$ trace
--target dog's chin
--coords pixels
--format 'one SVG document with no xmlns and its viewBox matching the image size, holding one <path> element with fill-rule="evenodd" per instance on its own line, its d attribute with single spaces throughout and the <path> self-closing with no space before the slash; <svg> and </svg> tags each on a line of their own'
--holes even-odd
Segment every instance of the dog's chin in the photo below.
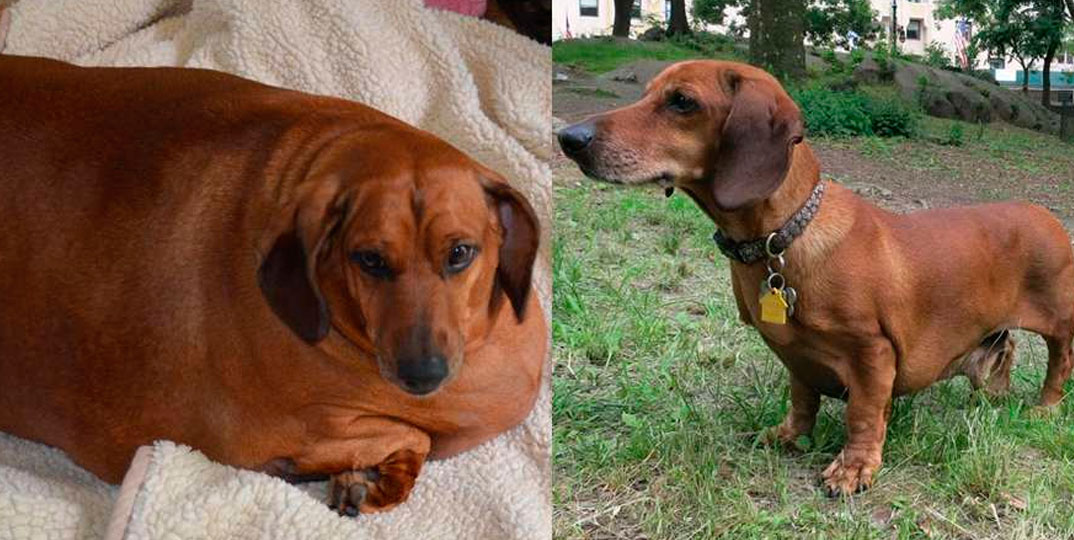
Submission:
<svg viewBox="0 0 1074 540">
<path fill-rule="evenodd" d="M 579 164 L 580 169 L 586 177 L 596 181 L 618 185 L 633 186 L 641 186 L 655 184 L 665 190 L 673 188 L 675 184 L 674 176 L 669 173 L 661 173 L 655 176 L 641 175 L 626 175 L 604 171 L 592 168 Z"/>
<path fill-rule="evenodd" d="M 421 399 L 427 399 L 437 394 L 449 382 L 447 378 L 434 387 L 422 388 L 415 388 L 409 387 L 396 377 L 384 377 L 388 382 L 406 394 L 410 397 Z"/>
</svg>

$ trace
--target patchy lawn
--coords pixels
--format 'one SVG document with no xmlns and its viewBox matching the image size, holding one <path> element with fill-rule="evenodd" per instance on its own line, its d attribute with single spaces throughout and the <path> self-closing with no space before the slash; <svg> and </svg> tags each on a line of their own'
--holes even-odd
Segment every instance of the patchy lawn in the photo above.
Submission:
<svg viewBox="0 0 1074 540">
<path fill-rule="evenodd" d="M 798 453 L 764 447 L 756 440 L 761 430 L 780 421 L 790 403 L 786 371 L 754 330 L 739 322 L 726 262 L 710 240 L 714 225 L 681 193 L 665 199 L 660 188 L 621 189 L 587 180 L 563 157 L 553 167 L 556 202 L 554 257 L 554 492 L 556 537 L 573 539 L 636 538 L 947 538 L 1074 539 L 1074 396 L 1069 396 L 1050 419 L 1027 414 L 1038 398 L 1046 363 L 1046 347 L 1038 336 L 1020 333 L 1010 395 L 992 402 L 973 392 L 965 378 L 946 381 L 895 402 L 881 469 L 871 490 L 848 499 L 827 499 L 817 479 L 845 441 L 844 403 L 825 398 L 815 430 Z M 826 176 L 846 184 L 883 207 L 899 212 L 991 200 L 1026 199 L 1047 206 L 1074 230 L 1074 147 L 1051 136 L 1001 124 L 977 125 L 922 116 L 916 139 L 847 138 L 810 140 Z M 685 59 L 692 55 L 664 44 L 589 40 L 554 45 L 554 61 L 573 66 L 554 89 L 554 116 L 567 122 L 635 100 L 641 85 L 583 72 L 609 72 L 639 58 Z M 894 94 L 893 88 L 866 88 L 870 92 Z"/>
<path fill-rule="evenodd" d="M 817 477 L 844 442 L 843 403 L 826 399 L 815 430 L 799 454 L 759 446 L 757 433 L 781 420 L 789 402 L 786 371 L 753 330 L 739 323 L 726 264 L 711 242 L 712 224 L 681 194 L 665 200 L 660 190 L 614 188 L 583 179 L 567 162 L 556 167 L 556 209 L 554 261 L 554 397 L 555 529 L 557 538 L 1072 538 L 1074 527 L 1074 398 L 1064 402 L 1055 418 L 1037 419 L 1026 413 L 1038 396 L 1046 360 L 1045 344 L 1035 336 L 1022 334 L 1010 395 L 993 403 L 973 393 L 964 378 L 945 382 L 896 403 L 885 450 L 885 464 L 873 489 L 847 500 L 829 500 L 817 486 Z"/>
</svg>

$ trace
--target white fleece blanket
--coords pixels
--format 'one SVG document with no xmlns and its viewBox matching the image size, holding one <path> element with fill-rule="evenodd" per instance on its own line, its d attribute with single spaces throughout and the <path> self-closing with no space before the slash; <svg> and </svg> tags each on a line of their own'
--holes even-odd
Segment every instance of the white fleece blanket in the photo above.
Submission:
<svg viewBox="0 0 1074 540">
<path fill-rule="evenodd" d="M 451 13 L 427 10 L 414 0 L 18 0 L 10 7 L 11 25 L 3 53 L 47 56 L 85 65 L 162 65 L 212 68 L 283 87 L 358 100 L 435 133 L 502 174 L 529 197 L 547 226 L 551 213 L 550 49 L 501 27 Z M 222 538 L 461 538 L 530 539 L 551 537 L 549 446 L 551 435 L 549 369 L 535 410 L 523 425 L 480 447 L 449 460 L 426 465 L 408 502 L 387 514 L 340 518 L 322 504 L 324 484 L 294 487 L 273 478 L 212 463 L 197 452 L 165 441 L 141 449 L 121 489 L 101 482 L 55 450 L 0 433 L 0 538 Z M 546 250 L 538 261 L 537 288 L 548 314 L 551 289 Z"/>
</svg>

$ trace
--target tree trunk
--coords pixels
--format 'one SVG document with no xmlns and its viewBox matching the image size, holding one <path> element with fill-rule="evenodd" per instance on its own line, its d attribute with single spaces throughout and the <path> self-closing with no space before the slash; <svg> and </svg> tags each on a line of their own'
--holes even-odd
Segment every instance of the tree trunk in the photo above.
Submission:
<svg viewBox="0 0 1074 540">
<path fill-rule="evenodd" d="M 670 19 L 667 32 L 667 36 L 682 35 L 691 33 L 686 15 L 685 0 L 671 0 Z"/>
<path fill-rule="evenodd" d="M 1030 74 L 1027 66 L 1025 60 L 1021 57 L 1016 55 L 1015 57 L 1019 64 L 1022 68 L 1023 74 L 1023 79 L 1022 92 L 1024 95 L 1028 94 L 1028 83 Z"/>
<path fill-rule="evenodd" d="M 614 0 L 614 17 L 613 36 L 624 37 L 629 37 L 631 24 L 631 13 L 633 5 L 633 0 Z"/>
<path fill-rule="evenodd" d="M 1042 93 L 1041 102 L 1043 106 L 1047 108 L 1051 105 L 1050 93 L 1051 89 L 1050 77 L 1052 61 L 1060 44 L 1059 40 L 1052 40 L 1049 44 L 1044 60 L 1042 75 Z"/>
<path fill-rule="evenodd" d="M 748 24 L 750 33 L 749 42 L 749 58 L 751 63 L 767 70 L 780 79 L 797 79 L 804 76 L 806 70 L 804 40 L 804 22 L 806 15 L 806 5 L 804 0 L 750 0 L 750 10 Z"/>
</svg>

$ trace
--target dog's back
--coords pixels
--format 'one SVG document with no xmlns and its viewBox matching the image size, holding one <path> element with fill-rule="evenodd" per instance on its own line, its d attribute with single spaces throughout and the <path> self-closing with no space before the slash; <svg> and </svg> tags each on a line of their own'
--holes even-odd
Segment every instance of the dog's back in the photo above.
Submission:
<svg viewBox="0 0 1074 540">
<path fill-rule="evenodd" d="M 0 56 L 0 93 L 5 97 L 0 123 L 0 275 L 0 429 L 67 448 L 76 436 L 80 445 L 106 447 L 179 422 L 182 415 L 211 422 L 229 414 L 227 403 L 196 400 L 229 393 L 208 388 L 167 397 L 150 394 L 184 381 L 212 381 L 197 371 L 206 361 L 191 359 L 250 355 L 250 335 L 279 335 L 283 348 L 292 341 L 261 300 L 253 278 L 258 270 L 253 248 L 283 184 L 306 172 L 282 166 L 309 163 L 310 137 L 328 139 L 359 121 L 381 121 L 385 116 L 357 104 L 277 89 L 212 71 L 163 68 L 81 68 L 46 59 Z M 110 452 L 116 463 L 82 463 L 96 471 L 125 469 L 124 453 Z M 184 426 L 209 438 L 228 436 L 203 427 Z M 339 130 L 323 119 L 338 115 Z M 112 418 L 114 423 L 101 429 L 100 418 Z M 268 170 L 281 170 L 276 177 L 261 176 Z"/>
</svg>

